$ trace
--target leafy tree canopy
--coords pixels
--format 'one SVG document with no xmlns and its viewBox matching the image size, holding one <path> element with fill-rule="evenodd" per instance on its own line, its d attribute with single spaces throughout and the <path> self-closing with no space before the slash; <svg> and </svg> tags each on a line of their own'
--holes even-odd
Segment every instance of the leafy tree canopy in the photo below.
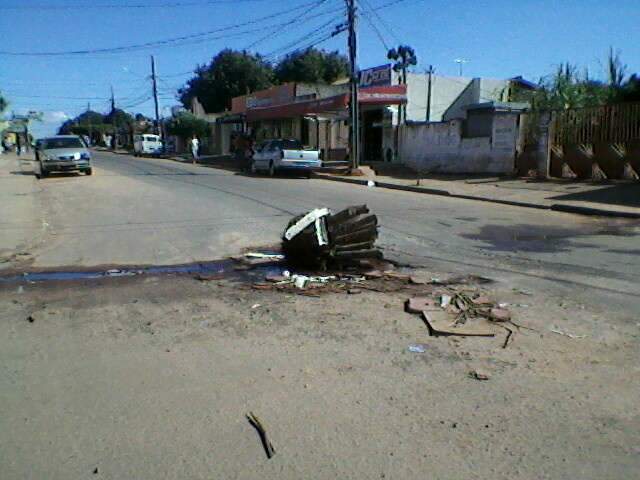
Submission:
<svg viewBox="0 0 640 480">
<path fill-rule="evenodd" d="M 337 52 L 327 52 L 311 48 L 306 50 L 288 55 L 281 60 L 275 67 L 258 55 L 226 49 L 213 58 L 209 65 L 197 67 L 195 74 L 179 92 L 179 98 L 185 108 L 189 109 L 193 98 L 197 97 L 207 112 L 220 112 L 230 108 L 232 98 L 268 88 L 275 84 L 288 82 L 331 83 L 348 75 L 349 67 L 346 57 Z"/>
<path fill-rule="evenodd" d="M 166 130 L 169 134 L 178 136 L 184 139 L 190 138 L 194 135 L 201 137 L 207 136 L 209 131 L 209 126 L 207 122 L 198 118 L 189 112 L 181 112 L 176 116 L 169 120 L 166 125 Z"/>
<path fill-rule="evenodd" d="M 188 81 L 186 86 L 178 91 L 180 100 L 186 108 L 190 107 L 191 100 L 196 96 L 207 112 L 217 112 L 226 110 L 230 108 L 232 98 L 270 87 L 273 83 L 273 71 L 271 66 L 258 55 L 254 55 L 244 51 L 240 52 L 229 49 L 225 49 L 213 58 L 209 65 L 198 67 L 193 78 Z"/>
<path fill-rule="evenodd" d="M 293 82 L 316 83 L 332 83 L 339 79 L 348 77 L 349 73 L 349 62 L 345 56 L 336 51 L 330 52 L 310 48 L 306 50 L 285 56 L 275 68 L 275 72 L 276 80 L 280 83 Z"/>
</svg>

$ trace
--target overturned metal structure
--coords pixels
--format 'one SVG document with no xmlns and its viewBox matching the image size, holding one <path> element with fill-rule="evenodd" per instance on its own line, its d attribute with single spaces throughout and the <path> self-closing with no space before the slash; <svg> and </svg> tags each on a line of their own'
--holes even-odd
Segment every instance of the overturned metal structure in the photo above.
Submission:
<svg viewBox="0 0 640 480">
<path fill-rule="evenodd" d="M 371 213 L 366 205 L 352 206 L 334 214 L 327 208 L 315 209 L 304 215 L 297 216 L 290 221 L 283 235 L 282 250 L 290 263 L 323 269 L 344 266 L 362 259 L 373 258 L 382 258 L 382 252 L 374 246 L 378 236 L 378 221 L 377 216 Z"/>
</svg>

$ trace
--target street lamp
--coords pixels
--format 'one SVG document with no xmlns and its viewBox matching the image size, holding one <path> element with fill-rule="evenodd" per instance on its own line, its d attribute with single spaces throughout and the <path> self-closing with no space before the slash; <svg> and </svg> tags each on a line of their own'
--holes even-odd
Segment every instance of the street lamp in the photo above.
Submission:
<svg viewBox="0 0 640 480">
<path fill-rule="evenodd" d="M 469 62 L 469 60 L 467 59 L 462 58 L 458 58 L 453 61 L 459 65 L 459 76 L 462 76 L 463 74 L 463 65 Z"/>
</svg>

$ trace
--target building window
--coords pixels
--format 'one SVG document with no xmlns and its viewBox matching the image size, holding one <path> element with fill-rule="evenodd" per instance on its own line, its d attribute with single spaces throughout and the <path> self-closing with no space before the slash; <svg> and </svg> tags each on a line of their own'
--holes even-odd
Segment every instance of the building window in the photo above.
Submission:
<svg viewBox="0 0 640 480">
<path fill-rule="evenodd" d="M 468 138 L 491 137 L 493 126 L 493 111 L 468 111 L 466 120 L 464 121 L 463 136 L 464 138 Z"/>
</svg>

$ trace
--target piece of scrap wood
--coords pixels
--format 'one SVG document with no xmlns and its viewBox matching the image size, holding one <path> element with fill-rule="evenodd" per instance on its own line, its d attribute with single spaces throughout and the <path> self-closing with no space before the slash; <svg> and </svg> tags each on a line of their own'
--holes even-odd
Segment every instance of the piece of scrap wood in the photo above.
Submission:
<svg viewBox="0 0 640 480">
<path fill-rule="evenodd" d="M 267 435 L 266 430 L 257 416 L 252 412 L 247 413 L 247 418 L 249 422 L 258 432 L 266 454 L 268 459 L 272 458 L 275 454 L 275 450 L 269 439 Z"/>
<path fill-rule="evenodd" d="M 434 336 L 443 335 L 470 336 L 495 337 L 495 331 L 488 326 L 474 325 L 470 324 L 456 325 L 448 320 L 436 320 L 432 315 L 433 312 L 427 312 L 422 312 L 423 318 L 429 329 L 430 335 Z"/>
</svg>

